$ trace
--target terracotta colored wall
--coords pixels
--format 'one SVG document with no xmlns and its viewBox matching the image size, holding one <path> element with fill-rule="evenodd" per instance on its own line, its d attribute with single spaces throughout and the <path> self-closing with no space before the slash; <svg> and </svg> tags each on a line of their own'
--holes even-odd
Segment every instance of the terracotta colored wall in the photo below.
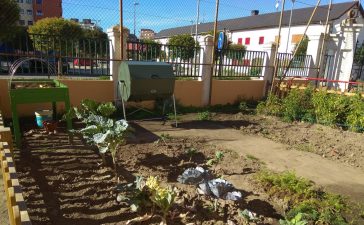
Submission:
<svg viewBox="0 0 364 225">
<path fill-rule="evenodd" d="M 202 82 L 193 80 L 177 80 L 175 83 L 175 92 L 174 90 L 176 100 L 181 104 L 187 106 L 193 106 L 200 107 L 202 103 Z"/>
<path fill-rule="evenodd" d="M 251 99 L 255 100 L 259 100 L 263 98 L 263 92 L 265 85 L 266 81 L 262 80 L 214 80 L 212 90 L 212 105 L 221 104 L 233 103 L 239 99 L 245 100 L 249 100 Z"/>
</svg>

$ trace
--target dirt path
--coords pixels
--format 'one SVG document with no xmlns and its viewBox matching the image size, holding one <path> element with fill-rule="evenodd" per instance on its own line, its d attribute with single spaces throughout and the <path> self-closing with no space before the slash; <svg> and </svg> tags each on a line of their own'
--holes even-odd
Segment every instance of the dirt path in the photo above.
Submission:
<svg viewBox="0 0 364 225">
<path fill-rule="evenodd" d="M 158 134 L 167 133 L 173 136 L 188 136 L 203 137 L 208 140 L 210 144 L 235 151 L 241 156 L 245 156 L 249 154 L 254 156 L 265 163 L 268 168 L 276 171 L 293 170 L 299 175 L 305 177 L 326 188 L 330 191 L 347 196 L 356 201 L 364 202 L 364 172 L 360 169 L 348 166 L 342 163 L 329 160 L 312 153 L 293 150 L 287 150 L 290 146 L 278 143 L 263 137 L 243 134 L 240 131 L 229 128 L 218 122 L 184 122 L 180 124 L 179 128 L 173 128 L 169 126 L 161 126 L 160 122 L 143 121 L 138 124 L 151 132 Z"/>
</svg>

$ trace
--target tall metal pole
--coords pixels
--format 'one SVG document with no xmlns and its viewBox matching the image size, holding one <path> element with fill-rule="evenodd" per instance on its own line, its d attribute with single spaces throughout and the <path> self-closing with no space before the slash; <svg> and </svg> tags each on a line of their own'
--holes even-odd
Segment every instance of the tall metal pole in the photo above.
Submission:
<svg viewBox="0 0 364 225">
<path fill-rule="evenodd" d="M 120 12 L 120 28 L 119 26 L 120 32 L 120 58 L 121 56 L 120 60 L 123 60 L 124 59 L 123 55 L 124 49 L 123 39 L 124 40 L 123 23 L 123 1 L 121 0 L 119 0 Z"/>
<path fill-rule="evenodd" d="M 293 11 L 295 4 L 295 0 L 290 0 L 292 1 L 292 5 L 290 15 L 289 23 L 288 34 L 287 38 L 286 51 L 285 51 L 287 54 L 288 50 L 289 42 L 291 29 L 291 25 L 292 21 Z"/>
<path fill-rule="evenodd" d="M 195 33 L 195 42 L 197 45 L 198 41 L 198 27 L 200 12 L 200 0 L 197 0 L 197 14 L 196 18 Z"/>
<path fill-rule="evenodd" d="M 216 6 L 215 15 L 214 28 L 213 45 L 212 58 L 211 69 L 210 80 L 210 84 L 209 101 L 209 105 L 211 105 L 212 101 L 212 89 L 213 73 L 215 62 L 215 50 L 216 44 L 217 26 L 218 22 L 219 4 L 219 0 L 216 0 Z"/>
<path fill-rule="evenodd" d="M 325 31 L 322 43 L 320 50 L 319 61 L 318 60 L 317 74 L 316 76 L 318 79 L 321 71 L 321 64 L 323 59 L 323 55 L 325 50 L 326 42 L 327 35 L 329 34 L 329 18 L 331 13 L 332 7 L 332 0 L 330 0 L 327 16 L 326 21 L 325 27 Z"/>
<path fill-rule="evenodd" d="M 136 6 L 140 4 L 135 1 L 137 0 L 134 0 L 134 4 L 133 2 L 134 8 L 134 20 L 133 21 L 134 25 L 133 23 L 134 32 L 133 32 L 135 36 L 136 34 Z"/>
<path fill-rule="evenodd" d="M 278 38 L 276 45 L 275 55 L 274 56 L 274 70 L 272 82 L 271 89 L 270 93 L 271 92 L 272 94 L 274 87 L 274 82 L 278 72 L 278 59 L 277 59 L 279 47 L 280 45 L 281 36 L 282 22 L 284 13 L 285 5 L 285 1 L 287 0 L 283 0 L 282 5 L 279 21 L 279 25 Z"/>
</svg>

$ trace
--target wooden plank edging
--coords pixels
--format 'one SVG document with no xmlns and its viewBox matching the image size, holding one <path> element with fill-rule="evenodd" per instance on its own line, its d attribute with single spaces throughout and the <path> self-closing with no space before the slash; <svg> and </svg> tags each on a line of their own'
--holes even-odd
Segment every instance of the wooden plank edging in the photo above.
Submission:
<svg viewBox="0 0 364 225">
<path fill-rule="evenodd" d="M 3 178 L 4 188 L 7 201 L 7 205 L 10 225 L 32 225 L 29 215 L 26 204 L 24 200 L 22 188 L 19 182 L 18 176 L 17 174 L 13 157 L 12 144 L 8 145 L 10 144 L 4 140 L 4 135 L 1 131 L 5 131 L 6 137 L 8 140 L 10 135 L 10 143 L 12 143 L 12 139 L 11 132 L 9 128 L 5 128 L 2 117 L 0 111 L 0 160 L 1 171 Z"/>
</svg>

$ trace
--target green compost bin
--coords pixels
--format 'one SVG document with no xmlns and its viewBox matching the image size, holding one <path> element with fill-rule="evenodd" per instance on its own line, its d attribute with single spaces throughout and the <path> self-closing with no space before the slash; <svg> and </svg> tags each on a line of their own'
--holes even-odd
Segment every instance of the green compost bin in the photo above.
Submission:
<svg viewBox="0 0 364 225">
<path fill-rule="evenodd" d="M 129 61 L 125 61 L 120 64 L 119 70 L 119 94 L 121 98 L 125 101 L 140 101 L 161 99 L 165 99 L 169 98 L 173 95 L 174 91 L 175 82 L 175 78 L 172 65 L 167 63 L 161 62 L 151 62 Z"/>
</svg>

